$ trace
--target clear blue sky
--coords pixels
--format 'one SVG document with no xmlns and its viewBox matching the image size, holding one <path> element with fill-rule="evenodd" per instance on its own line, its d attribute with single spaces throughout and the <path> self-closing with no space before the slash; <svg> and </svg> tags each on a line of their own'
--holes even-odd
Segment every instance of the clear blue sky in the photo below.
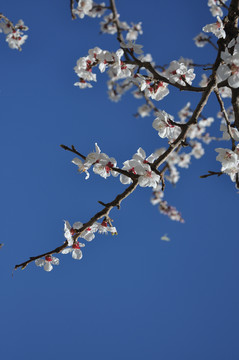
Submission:
<svg viewBox="0 0 239 360">
<path fill-rule="evenodd" d="M 96 46 L 113 51 L 118 49 L 117 38 L 99 34 L 99 23 L 98 19 L 71 20 L 68 0 L 20 1 L 12 0 L 1 4 L 1 11 L 15 23 L 22 18 L 29 27 L 28 39 L 21 53 L 11 50 L 0 33 L 0 44 L 1 164 L 1 214 L 2 228 L 1 241 L 6 245 L 0 250 L 1 306 L 0 334 L 1 338 L 0 355 L 3 360 L 23 359 L 28 360 L 57 359 L 140 360 L 150 359 L 177 360 L 238 360 L 239 347 L 238 338 L 239 307 L 238 228 L 238 195 L 229 177 L 202 179 L 198 177 L 210 170 L 220 171 L 220 165 L 215 159 L 214 145 L 207 146 L 203 159 L 193 161 L 190 169 L 181 171 L 181 179 L 175 188 L 169 184 L 165 192 L 166 200 L 181 210 L 186 224 L 175 223 L 159 213 L 150 203 L 151 190 L 141 188 L 123 202 L 121 210 L 111 211 L 119 236 L 99 236 L 85 247 L 83 260 L 75 261 L 69 256 L 60 255 L 61 265 L 48 274 L 31 263 L 24 271 L 19 270 L 11 275 L 14 265 L 63 243 L 63 220 L 85 222 L 101 208 L 97 200 L 108 202 L 125 187 L 115 178 L 105 180 L 92 174 L 87 182 L 71 162 L 73 156 L 60 148 L 59 144 L 74 145 L 84 154 L 89 154 L 97 141 L 103 152 L 116 158 L 119 164 L 128 159 L 141 145 L 148 154 L 165 144 L 152 127 L 153 118 L 135 119 L 133 115 L 142 103 L 127 93 L 119 103 L 111 103 L 107 95 L 106 74 L 98 75 L 98 81 L 93 88 L 82 91 L 72 85 L 78 80 L 73 70 L 78 58 L 87 54 L 89 48 Z M 214 48 L 197 49 L 192 39 L 203 26 L 214 21 L 207 7 L 207 1 L 152 1 L 133 0 L 116 2 L 122 20 L 137 22 L 142 20 L 144 33 L 138 41 L 158 64 L 165 64 L 182 56 L 191 58 L 198 63 L 214 61 L 215 52 Z M 196 106 L 200 95 L 173 91 L 157 105 L 174 116 L 189 101 Z M 218 106 L 213 97 L 205 110 L 205 116 L 215 116 L 214 130 L 219 134 Z M 170 243 L 159 240 L 166 233 L 171 237 Z M 202 80 L 198 75 L 195 84 Z"/>
</svg>

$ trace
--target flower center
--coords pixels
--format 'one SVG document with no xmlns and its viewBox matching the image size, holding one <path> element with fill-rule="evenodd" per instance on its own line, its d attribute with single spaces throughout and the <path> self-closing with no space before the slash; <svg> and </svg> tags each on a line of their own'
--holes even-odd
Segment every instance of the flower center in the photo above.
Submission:
<svg viewBox="0 0 239 360">
<path fill-rule="evenodd" d="M 114 165 L 110 162 L 108 162 L 105 167 L 106 172 L 109 173 L 113 166 Z"/>
<path fill-rule="evenodd" d="M 239 70 L 239 67 L 237 66 L 233 63 L 231 66 L 231 70 L 232 74 L 237 74 Z"/>
<path fill-rule="evenodd" d="M 136 172 L 133 166 L 130 170 L 129 168 L 129 172 L 133 172 L 131 173 L 136 174 Z"/>
<path fill-rule="evenodd" d="M 79 242 L 78 242 L 74 244 L 72 246 L 73 249 L 80 249 Z"/>
</svg>

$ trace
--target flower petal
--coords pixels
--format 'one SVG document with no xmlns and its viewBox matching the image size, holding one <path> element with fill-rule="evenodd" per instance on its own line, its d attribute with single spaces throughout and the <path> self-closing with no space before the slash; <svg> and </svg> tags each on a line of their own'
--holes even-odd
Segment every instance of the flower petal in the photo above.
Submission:
<svg viewBox="0 0 239 360">
<path fill-rule="evenodd" d="M 83 257 L 82 251 L 79 249 L 74 249 L 72 253 L 72 258 L 79 260 Z"/>
<path fill-rule="evenodd" d="M 53 265 L 52 267 L 51 262 L 47 261 L 46 261 L 44 266 L 44 270 L 49 272 L 50 271 L 53 269 Z"/>
<path fill-rule="evenodd" d="M 53 265 L 59 265 L 59 259 L 55 257 L 52 257 L 52 261 L 51 261 Z"/>
<path fill-rule="evenodd" d="M 67 248 L 66 248 L 60 252 L 63 254 L 67 254 L 73 251 L 73 249 L 69 247 Z"/>
<path fill-rule="evenodd" d="M 39 267 L 44 266 L 45 262 L 45 260 L 40 258 L 40 259 L 35 260 L 36 267 L 37 266 L 41 266 Z"/>
</svg>

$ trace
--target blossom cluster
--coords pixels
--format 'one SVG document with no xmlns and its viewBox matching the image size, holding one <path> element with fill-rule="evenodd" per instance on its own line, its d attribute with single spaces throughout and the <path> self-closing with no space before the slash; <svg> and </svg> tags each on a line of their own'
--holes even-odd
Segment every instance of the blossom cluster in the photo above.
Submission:
<svg viewBox="0 0 239 360">
<path fill-rule="evenodd" d="M 114 53 L 104 50 L 100 49 L 98 46 L 93 49 L 89 49 L 89 56 L 79 58 L 76 65 L 74 69 L 76 73 L 79 77 L 79 81 L 73 85 L 78 86 L 81 88 L 92 87 L 92 85 L 87 81 L 96 81 L 96 74 L 91 71 L 95 66 L 99 66 L 99 69 L 102 74 L 109 66 L 111 71 L 110 76 L 115 79 L 120 79 L 125 78 L 131 76 L 132 70 L 136 67 L 133 65 L 127 64 L 123 61 L 121 59 L 124 53 L 123 49 L 119 49 Z"/>
<path fill-rule="evenodd" d="M 158 156 L 157 152 L 153 154 L 146 158 L 145 151 L 141 148 L 138 149 L 136 154 L 133 155 L 132 159 L 125 161 L 123 164 L 122 170 L 125 172 L 122 174 L 119 168 L 116 168 L 117 163 L 115 159 L 110 157 L 104 153 L 102 153 L 99 147 L 96 142 L 95 147 L 96 151 L 88 154 L 84 161 L 83 161 L 76 157 L 71 161 L 78 166 L 78 172 L 86 172 L 86 179 L 88 179 L 90 175 L 88 171 L 92 165 L 93 169 L 93 172 L 97 174 L 106 179 L 112 174 L 115 177 L 121 173 L 120 180 L 122 184 L 130 184 L 132 181 L 132 176 L 136 174 L 140 187 L 156 187 L 160 181 L 160 176 L 155 173 L 151 168 L 150 165 Z"/>
<path fill-rule="evenodd" d="M 217 71 L 218 81 L 222 81 L 227 80 L 230 87 L 234 88 L 238 88 L 239 86 L 239 37 L 237 37 L 237 40 L 233 39 L 228 45 L 226 49 L 221 54 L 221 58 L 223 62 L 219 67 Z"/>
<path fill-rule="evenodd" d="M 210 9 L 212 16 L 218 16 L 222 17 L 223 16 L 222 5 L 228 0 L 208 0 L 208 5 Z"/>
<path fill-rule="evenodd" d="M 0 32 L 3 32 L 6 36 L 6 41 L 11 49 L 14 49 L 21 50 L 21 47 L 25 42 L 28 37 L 27 35 L 24 35 L 24 31 L 28 31 L 28 27 L 24 24 L 23 20 L 19 20 L 17 24 L 14 26 L 8 21 L 3 18 L 1 19 L 0 24 Z"/>
<path fill-rule="evenodd" d="M 137 151 L 137 153 L 133 155 L 132 159 L 128 160 L 124 162 L 122 170 L 125 170 L 136 175 L 138 175 L 138 181 L 140 186 L 143 187 L 151 187 L 156 188 L 158 185 L 160 181 L 160 176 L 155 173 L 151 168 L 149 164 L 154 162 L 153 161 L 158 157 L 157 153 L 154 153 L 150 155 L 150 156 L 146 158 L 146 154 L 144 150 L 140 147 Z M 130 184 L 133 180 L 129 177 L 124 175 L 120 175 L 120 179 L 121 183 L 126 184 Z"/>
<path fill-rule="evenodd" d="M 230 176 L 230 177 L 233 182 L 238 182 L 239 168 L 239 143 L 233 147 L 233 149 L 223 148 L 216 148 L 215 150 L 218 154 L 216 158 L 221 164 L 221 172 L 222 172 Z M 234 143 L 239 141 L 239 132 L 237 128 L 233 126 L 234 120 L 234 114 L 230 106 L 230 108 L 226 110 L 227 120 L 228 118 L 229 123 L 226 122 L 223 114 L 219 113 L 218 116 L 222 118 L 220 128 L 222 132 L 222 140 L 230 140 Z"/>
<path fill-rule="evenodd" d="M 164 194 L 164 193 L 160 184 L 153 192 L 153 195 L 151 199 L 151 203 L 154 205 L 159 205 L 159 209 L 160 213 L 161 213 L 168 216 L 171 220 L 178 221 L 182 223 L 184 223 L 184 219 L 183 219 L 181 214 L 175 207 L 168 204 L 166 200 L 163 200 Z"/>
<path fill-rule="evenodd" d="M 218 156 L 216 158 L 220 163 L 221 161 L 221 171 L 224 173 L 228 174 L 233 182 L 235 182 L 237 177 L 238 177 L 239 171 L 239 146 L 238 144 L 234 151 L 231 150 L 227 148 L 216 148 L 215 151 L 218 152 Z"/>
<path fill-rule="evenodd" d="M 63 254 L 67 254 L 71 253 L 73 259 L 78 260 L 82 260 L 83 255 L 81 248 L 86 246 L 84 243 L 80 243 L 78 240 L 74 240 L 74 235 L 78 233 L 83 226 L 83 223 L 79 222 L 75 222 L 72 227 L 68 221 L 64 221 L 64 235 L 66 239 L 67 243 L 67 247 L 60 252 Z M 100 234 L 106 234 L 109 232 L 113 235 L 117 235 L 117 229 L 111 225 L 111 221 L 104 219 L 101 223 L 95 222 L 89 227 L 85 230 L 80 233 L 79 237 L 87 241 L 92 241 L 95 237 L 95 233 L 97 232 Z M 49 272 L 53 269 L 53 265 L 59 265 L 60 262 L 58 258 L 54 257 L 50 254 L 49 254 L 34 261 L 36 265 L 44 268 L 44 270 Z"/>
<path fill-rule="evenodd" d="M 101 17 L 104 13 L 106 9 L 105 4 L 106 3 L 97 4 L 91 0 L 79 0 L 77 3 L 77 7 L 75 8 L 73 8 L 73 14 L 78 16 L 81 19 L 83 19 L 86 15 L 93 18 L 97 17 Z"/>
<path fill-rule="evenodd" d="M 111 175 L 117 177 L 118 173 L 112 169 L 116 167 L 117 163 L 115 159 L 111 157 L 104 153 L 102 153 L 99 147 L 96 142 L 95 144 L 95 152 L 92 152 L 88 154 L 84 161 L 83 161 L 78 158 L 77 157 L 72 160 L 73 163 L 78 166 L 78 171 L 81 172 L 85 172 L 86 174 L 85 180 L 86 179 L 88 179 L 90 175 L 88 171 L 91 167 L 92 165 L 93 167 L 93 172 L 99 175 L 105 179 Z"/>
<path fill-rule="evenodd" d="M 227 37 L 225 32 L 223 23 L 220 17 L 218 15 L 217 17 L 217 22 L 215 23 L 209 24 L 205 26 L 204 26 L 202 30 L 205 32 L 212 32 L 218 39 Z"/>
<path fill-rule="evenodd" d="M 214 118 L 202 115 L 201 111 L 193 111 L 189 101 L 178 113 L 178 120 L 164 110 L 158 109 L 154 104 L 153 100 L 160 101 L 169 94 L 169 86 L 173 86 L 182 90 L 192 90 L 202 92 L 208 89 L 216 93 L 221 109 L 218 117 L 222 118 L 220 129 L 223 136 L 217 140 L 227 141 L 231 140 L 232 148 L 216 148 L 217 155 L 216 160 L 221 163 L 221 172 L 230 176 L 231 180 L 239 184 L 239 136 L 239 130 L 232 108 L 225 110 L 221 98 L 230 98 L 235 90 L 239 88 L 239 36 L 228 43 L 222 41 L 227 36 L 224 26 L 228 19 L 221 19 L 223 15 L 222 9 L 226 0 L 208 0 L 208 5 L 213 16 L 218 20 L 214 23 L 206 25 L 201 29 L 207 33 L 213 33 L 219 40 L 220 58 L 211 66 L 204 66 L 204 70 L 213 69 L 213 74 L 216 78 L 218 88 L 211 88 L 211 77 L 203 74 L 199 85 L 205 89 L 192 87 L 195 76 L 195 69 L 197 65 L 191 59 L 181 58 L 163 66 L 156 66 L 151 54 L 143 54 L 143 46 L 135 42 L 143 32 L 141 22 L 128 24 L 120 20 L 111 0 L 109 8 L 103 3 L 97 4 L 92 0 L 77 0 L 77 6 L 72 8 L 72 14 L 82 19 L 86 16 L 95 17 L 104 16 L 100 24 L 102 33 L 116 34 L 119 42 L 119 49 L 113 52 L 96 47 L 89 50 L 87 55 L 78 59 L 74 69 L 79 79 L 74 85 L 82 89 L 92 87 L 92 83 L 97 81 L 96 68 L 102 73 L 107 71 L 109 78 L 107 83 L 110 100 L 118 101 L 125 92 L 133 88 L 132 92 L 135 98 L 144 99 L 145 103 L 139 106 L 136 116 L 149 117 L 153 112 L 154 118 L 152 125 L 157 132 L 159 137 L 168 143 L 169 149 L 161 147 L 147 157 L 145 151 L 140 147 L 134 155 L 128 160 L 124 161 L 122 167 L 117 166 L 117 160 L 102 152 L 96 142 L 94 151 L 89 153 L 86 157 L 75 151 L 81 158 L 75 157 L 72 161 L 78 168 L 79 173 L 84 172 L 88 180 L 91 170 L 105 179 L 111 176 L 118 177 L 123 185 L 134 184 L 144 187 L 151 187 L 153 191 L 151 203 L 158 206 L 160 212 L 175 221 L 184 222 L 181 213 L 164 199 L 164 189 L 166 180 L 174 185 L 180 180 L 180 168 L 189 168 L 192 157 L 199 159 L 205 154 L 203 143 L 208 144 L 217 138 L 211 137 L 207 129 L 214 123 Z M 83 256 L 82 249 L 86 244 L 78 242 L 79 238 L 87 242 L 92 241 L 97 233 L 102 234 L 117 234 L 116 228 L 112 226 L 111 218 L 105 217 L 101 223 L 91 219 L 89 227 L 81 222 L 75 222 L 72 227 L 67 220 L 64 224 L 64 234 L 66 241 L 62 247 L 56 251 L 65 254 L 71 254 L 73 259 L 80 260 Z M 26 38 L 22 32 L 28 29 L 20 19 L 13 32 L 13 26 L 1 20 L 0 25 L 0 31 L 5 33 L 10 47 L 19 49 Z M 35 261 L 36 265 L 42 267 L 48 272 L 52 270 L 54 265 L 59 265 L 59 259 L 53 256 L 53 251 L 42 257 L 38 257 Z M 217 51 L 217 47 L 211 40 L 211 36 L 201 33 L 194 38 L 196 46 L 202 47 L 209 42 Z M 158 171 L 158 164 L 163 162 L 163 168 Z M 224 44 L 221 52 L 220 43 Z M 113 12 L 105 14 L 108 9 Z M 97 214 L 96 219 L 103 217 Z"/>
</svg>

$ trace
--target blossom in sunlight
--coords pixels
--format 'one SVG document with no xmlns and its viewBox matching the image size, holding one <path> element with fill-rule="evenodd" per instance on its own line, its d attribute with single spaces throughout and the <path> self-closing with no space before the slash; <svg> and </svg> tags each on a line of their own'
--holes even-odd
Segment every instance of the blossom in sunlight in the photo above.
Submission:
<svg viewBox="0 0 239 360">
<path fill-rule="evenodd" d="M 126 48 L 130 50 L 131 52 L 135 52 L 137 54 L 141 54 L 143 53 L 142 49 L 143 45 L 136 44 L 130 40 L 126 43 L 122 42 L 120 44 L 122 48 Z"/>
<path fill-rule="evenodd" d="M 204 26 L 202 30 L 205 32 L 211 32 L 218 38 L 225 38 L 226 36 L 226 34 L 224 30 L 224 26 L 222 22 L 222 21 L 218 15 L 217 17 L 217 22 L 215 23 L 209 24 L 205 26 Z"/>
<path fill-rule="evenodd" d="M 179 156 L 178 166 L 182 168 L 188 168 L 190 164 L 190 160 L 191 158 L 190 154 L 182 153 L 180 153 Z"/>
<path fill-rule="evenodd" d="M 94 173 L 95 173 L 106 179 L 108 177 L 111 175 L 115 177 L 118 176 L 118 172 L 114 171 L 113 168 L 116 167 L 117 163 L 115 159 L 111 157 L 110 159 L 107 154 L 101 153 L 100 157 L 96 162 L 93 167 L 93 169 Z"/>
<path fill-rule="evenodd" d="M 10 48 L 14 49 L 21 50 L 21 45 L 23 45 L 28 37 L 27 35 L 24 35 L 23 31 L 27 31 L 28 27 L 24 24 L 23 20 L 19 20 L 17 24 L 15 25 L 14 30 L 10 24 L 10 23 L 4 21 L 0 21 L 0 32 L 2 32 L 7 35 L 6 36 L 6 41 L 7 41 Z"/>
<path fill-rule="evenodd" d="M 88 179 L 90 175 L 88 171 L 87 172 L 88 168 L 83 161 L 78 158 L 75 158 L 72 160 L 72 164 L 73 163 L 78 166 L 78 170 L 80 173 L 85 172 L 86 176 L 85 179 Z"/>
<path fill-rule="evenodd" d="M 227 98 L 227 97 L 231 98 L 232 96 L 232 92 L 230 88 L 228 87 L 221 87 L 218 89 L 220 94 L 222 98 Z"/>
<path fill-rule="evenodd" d="M 135 175 L 140 173 L 142 167 L 139 161 L 134 159 L 130 159 L 132 160 L 128 160 L 123 163 L 124 166 L 123 166 L 122 170 L 128 171 L 128 172 L 133 174 Z M 129 177 L 125 175 L 121 174 L 120 177 L 120 182 L 124 184 L 130 184 L 132 181 L 133 180 Z"/>
<path fill-rule="evenodd" d="M 176 126 L 171 122 L 173 122 L 173 118 L 172 116 L 168 114 L 163 110 L 164 111 L 158 111 L 157 114 L 158 115 L 154 120 L 152 125 L 155 130 L 158 131 L 158 135 L 162 138 L 168 137 L 167 138 L 170 140 L 174 139 L 178 134 L 178 130 L 180 131 L 178 127 L 174 127 Z M 175 132 L 176 130 L 176 134 Z"/>
<path fill-rule="evenodd" d="M 119 174 L 111 169 L 116 166 L 117 162 L 114 158 L 109 158 L 105 153 L 101 153 L 99 146 L 95 142 L 95 152 L 92 152 L 87 155 L 84 161 L 78 158 L 77 157 L 72 160 L 73 163 L 78 166 L 78 170 L 80 173 L 85 172 L 86 176 L 85 179 L 88 179 L 90 175 L 88 171 L 93 164 L 93 171 L 103 177 L 106 178 L 112 174 L 113 176 L 117 176 Z"/>
<path fill-rule="evenodd" d="M 45 271 L 51 271 L 53 268 L 52 264 L 53 265 L 59 265 L 59 259 L 50 255 L 46 255 L 44 259 L 40 258 L 40 259 L 35 260 L 35 264 L 40 267 L 43 267 Z"/>
<path fill-rule="evenodd" d="M 220 129 L 223 133 L 223 135 L 222 139 L 225 140 L 230 140 L 231 138 L 230 134 L 229 134 L 227 125 L 223 123 L 220 125 Z M 239 141 L 239 131 L 235 128 L 230 126 L 230 131 L 233 139 L 237 141 Z"/>
<path fill-rule="evenodd" d="M 82 259 L 83 255 L 81 249 L 81 247 L 85 247 L 85 244 L 81 243 L 80 244 L 77 240 L 71 247 L 68 247 L 62 250 L 62 254 L 65 254 L 72 253 L 72 258 L 75 259 L 79 260 Z"/>
<path fill-rule="evenodd" d="M 83 223 L 79 221 L 74 223 L 72 227 L 71 226 L 68 221 L 65 221 L 64 226 L 64 235 L 68 242 L 68 245 L 71 246 L 74 244 L 73 234 L 74 236 L 78 230 L 79 231 L 83 226 Z M 98 230 L 98 227 L 97 223 L 95 223 L 88 228 L 81 232 L 81 233 L 79 236 L 87 241 L 92 241 L 95 237 L 94 233 Z"/>
<path fill-rule="evenodd" d="M 107 221 L 105 220 L 104 219 L 101 223 L 97 223 L 98 231 L 99 234 L 108 234 L 109 231 L 112 235 L 117 235 L 117 231 L 115 227 L 111 226 L 109 226 Z"/>
<path fill-rule="evenodd" d="M 161 100 L 166 96 L 169 94 L 168 85 L 167 83 L 160 81 L 154 81 L 152 82 L 149 81 L 145 82 L 145 95 L 157 101 Z M 142 84 L 141 86 L 141 91 L 142 89 Z"/>
<path fill-rule="evenodd" d="M 21 49 L 21 45 L 23 45 L 28 37 L 27 35 L 21 35 L 21 32 L 19 31 L 15 31 L 17 32 L 13 32 L 7 35 L 6 40 L 8 43 L 9 47 L 13 49 L 17 49 L 19 50 Z"/>
<path fill-rule="evenodd" d="M 88 15 L 89 16 L 93 18 L 98 17 L 98 18 L 102 16 L 105 12 L 106 11 L 105 4 L 105 3 L 98 4 L 93 2 L 93 6 L 89 12 Z"/>
<path fill-rule="evenodd" d="M 199 86 L 204 87 L 208 85 L 208 82 L 209 80 L 206 74 L 202 74 L 202 79 L 199 84 Z"/>
<path fill-rule="evenodd" d="M 109 13 L 111 14 L 104 16 L 103 20 L 104 21 L 100 22 L 101 28 L 101 32 L 103 33 L 107 33 L 112 35 L 116 33 L 117 32 L 117 28 L 115 22 L 113 22 L 113 13 Z"/>
<path fill-rule="evenodd" d="M 192 146 L 192 150 L 190 154 L 188 155 L 192 155 L 197 159 L 201 158 L 204 154 L 205 152 L 202 146 L 201 142 L 195 141 L 190 141 L 190 145 Z"/>
<path fill-rule="evenodd" d="M 151 107 L 146 104 L 141 105 L 143 106 L 138 107 L 138 114 L 142 117 L 150 116 L 150 113 L 152 109 L 151 108 Z"/>
<path fill-rule="evenodd" d="M 217 71 L 218 81 L 228 80 L 228 84 L 233 88 L 238 88 L 239 86 L 239 48 L 238 44 L 237 44 L 234 49 L 233 55 L 229 53 L 228 49 L 221 53 L 221 57 L 224 62 L 224 64 L 220 65 Z"/>
<path fill-rule="evenodd" d="M 83 19 L 85 15 L 89 15 L 90 10 L 91 10 L 93 5 L 93 1 L 91 0 L 79 0 L 78 3 L 77 8 L 75 9 L 73 9 L 73 13 L 78 16 L 79 16 L 79 18 Z"/>
<path fill-rule="evenodd" d="M 160 181 L 160 176 L 158 175 L 153 171 L 151 169 L 148 165 L 148 169 L 145 169 L 144 174 L 139 176 L 138 182 L 139 180 L 139 185 L 142 187 L 150 187 L 157 188 L 158 185 Z"/>
<path fill-rule="evenodd" d="M 171 220 L 178 221 L 182 223 L 184 223 L 185 222 L 181 214 L 175 207 L 168 204 L 167 201 L 163 200 L 162 202 L 161 200 L 159 207 L 159 211 L 163 214 L 168 216 Z"/>
<path fill-rule="evenodd" d="M 189 101 L 178 113 L 178 115 L 181 121 L 182 122 L 184 123 L 193 113 L 190 108 L 191 104 Z"/>
<path fill-rule="evenodd" d="M 222 172 L 232 168 L 236 167 L 238 162 L 238 155 L 231 150 L 226 148 L 218 148 L 214 150 L 220 154 L 216 157 L 216 160 L 221 162 L 221 170 Z"/>
<path fill-rule="evenodd" d="M 88 88 L 92 88 L 92 85 L 91 84 L 86 82 L 84 79 L 80 79 L 80 81 L 75 83 L 74 82 L 74 86 L 77 86 L 82 89 Z"/>
<path fill-rule="evenodd" d="M 194 70 L 193 68 L 189 69 L 182 63 L 180 63 L 177 61 L 172 61 L 169 67 L 165 73 L 165 75 L 169 80 L 169 81 L 173 83 L 177 83 L 183 86 L 187 86 L 185 85 L 187 84 L 191 85 L 196 75 L 194 74 Z"/>
<path fill-rule="evenodd" d="M 192 39 L 195 41 L 195 45 L 198 47 L 204 47 L 208 42 L 209 37 L 206 35 L 202 33 L 199 34 L 195 37 Z"/>
<path fill-rule="evenodd" d="M 163 186 L 159 185 L 153 190 L 153 195 L 150 200 L 151 204 L 154 205 L 155 205 L 161 202 L 164 196 L 164 192 L 162 191 L 162 187 Z"/>
<path fill-rule="evenodd" d="M 139 34 L 143 34 L 142 27 L 142 23 L 140 22 L 137 24 L 131 23 L 131 27 L 132 26 L 128 31 L 128 32 L 126 36 L 126 40 L 134 41 L 137 40 Z"/>
</svg>

